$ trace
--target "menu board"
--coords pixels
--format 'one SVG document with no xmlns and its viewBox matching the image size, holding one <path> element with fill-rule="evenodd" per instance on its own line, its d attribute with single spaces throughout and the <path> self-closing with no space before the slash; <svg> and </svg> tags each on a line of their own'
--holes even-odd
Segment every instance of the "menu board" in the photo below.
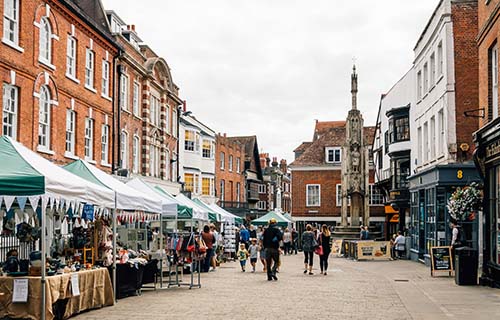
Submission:
<svg viewBox="0 0 500 320">
<path fill-rule="evenodd" d="M 439 272 L 448 272 L 450 276 L 454 269 L 453 268 L 452 254 L 451 253 L 452 248 L 447 246 L 440 246 L 438 247 L 431 247 L 431 275 L 434 276 L 434 272 L 438 271 Z"/>
<path fill-rule="evenodd" d="M 391 258 L 390 247 L 390 243 L 386 241 L 356 241 L 356 260 L 390 260 Z"/>
</svg>

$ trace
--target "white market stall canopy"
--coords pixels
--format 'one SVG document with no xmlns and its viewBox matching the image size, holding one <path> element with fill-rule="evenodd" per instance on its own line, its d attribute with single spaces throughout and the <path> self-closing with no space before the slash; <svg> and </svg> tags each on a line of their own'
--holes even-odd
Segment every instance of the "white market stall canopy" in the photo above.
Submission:
<svg viewBox="0 0 500 320">
<path fill-rule="evenodd" d="M 179 201 L 179 202 L 193 209 L 192 219 L 196 220 L 209 221 L 209 214 L 208 210 L 202 207 L 184 195 L 183 194 L 179 194 L 174 197 Z"/>
<path fill-rule="evenodd" d="M 147 195 L 158 200 L 162 202 L 162 215 L 166 216 L 177 217 L 177 202 L 163 195 L 157 190 L 139 178 L 134 178 L 126 183 L 126 185 Z"/>
<path fill-rule="evenodd" d="M 77 160 L 72 163 L 65 166 L 64 169 L 87 180 L 92 181 L 97 180 L 98 183 L 116 192 L 116 208 L 121 210 L 142 211 L 153 213 L 162 213 L 162 203 L 160 199 L 152 197 L 130 187 L 108 174 L 85 161 L 81 160 Z"/>
<path fill-rule="evenodd" d="M 243 223 L 243 219 L 227 211 L 216 204 L 213 204 L 209 205 L 213 210 L 219 213 L 222 217 L 222 221 L 233 224 L 241 224 Z"/>
</svg>

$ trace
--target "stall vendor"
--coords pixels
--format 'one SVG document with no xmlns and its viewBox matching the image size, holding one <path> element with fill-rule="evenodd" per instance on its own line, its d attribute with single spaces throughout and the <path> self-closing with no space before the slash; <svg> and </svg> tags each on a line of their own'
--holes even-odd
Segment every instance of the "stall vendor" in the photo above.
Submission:
<svg viewBox="0 0 500 320">
<path fill-rule="evenodd" d="M 7 255 L 7 259 L 2 268 L 4 272 L 18 272 L 19 270 L 19 266 L 18 253 L 17 249 L 12 249 L 8 251 Z"/>
</svg>

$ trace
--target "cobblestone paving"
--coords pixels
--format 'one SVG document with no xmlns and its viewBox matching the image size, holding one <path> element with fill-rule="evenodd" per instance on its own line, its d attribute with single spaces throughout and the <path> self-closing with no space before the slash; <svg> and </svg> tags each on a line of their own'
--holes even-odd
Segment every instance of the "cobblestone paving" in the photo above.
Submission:
<svg viewBox="0 0 500 320">
<path fill-rule="evenodd" d="M 476 286 L 472 287 L 456 286 L 450 277 L 431 278 L 429 269 L 421 264 L 409 261 L 367 262 L 356 262 L 341 258 L 330 258 L 330 268 L 328 276 L 320 275 L 316 267 L 314 275 L 303 275 L 302 255 L 294 256 L 284 256 L 278 282 L 268 282 L 260 265 L 257 273 L 241 272 L 238 263 L 232 262 L 224 264 L 217 271 L 202 275 L 202 289 L 189 289 L 185 287 L 153 291 L 144 291 L 142 296 L 121 299 L 115 306 L 87 312 L 74 318 L 80 320 L 89 319 L 287 319 L 312 319 L 319 317 L 336 319 L 500 319 L 500 290 Z"/>
</svg>

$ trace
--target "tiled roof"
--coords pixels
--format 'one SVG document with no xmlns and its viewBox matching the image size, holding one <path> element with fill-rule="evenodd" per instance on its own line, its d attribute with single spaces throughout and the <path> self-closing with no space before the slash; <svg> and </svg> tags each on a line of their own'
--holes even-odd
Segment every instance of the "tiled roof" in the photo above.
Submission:
<svg viewBox="0 0 500 320">
<path fill-rule="evenodd" d="M 325 161 L 325 147 L 341 147 L 345 142 L 345 121 L 343 126 L 338 125 L 339 121 L 335 126 L 323 132 L 315 141 L 311 143 L 297 159 L 290 164 L 290 166 L 318 166 L 323 165 L 334 166 L 331 164 L 327 164 Z M 371 146 L 374 136 L 375 129 L 374 125 L 369 127 L 364 127 L 364 131 L 365 145 Z M 333 121 L 328 123 L 334 123 Z"/>
<path fill-rule="evenodd" d="M 243 136 L 239 137 L 227 137 L 228 140 L 237 142 L 245 146 L 245 155 L 248 157 L 252 157 L 254 150 L 254 146 L 256 142 L 256 136 Z"/>
<path fill-rule="evenodd" d="M 296 149 L 292 151 L 295 152 L 302 152 L 306 150 L 312 143 L 313 142 L 302 142 L 302 144 L 296 148 Z"/>
<path fill-rule="evenodd" d="M 331 129 L 336 128 L 340 128 L 345 127 L 346 121 L 317 121 L 315 127 L 314 132 L 314 136 L 313 140 L 315 140 L 319 137 L 327 132 Z"/>
</svg>

